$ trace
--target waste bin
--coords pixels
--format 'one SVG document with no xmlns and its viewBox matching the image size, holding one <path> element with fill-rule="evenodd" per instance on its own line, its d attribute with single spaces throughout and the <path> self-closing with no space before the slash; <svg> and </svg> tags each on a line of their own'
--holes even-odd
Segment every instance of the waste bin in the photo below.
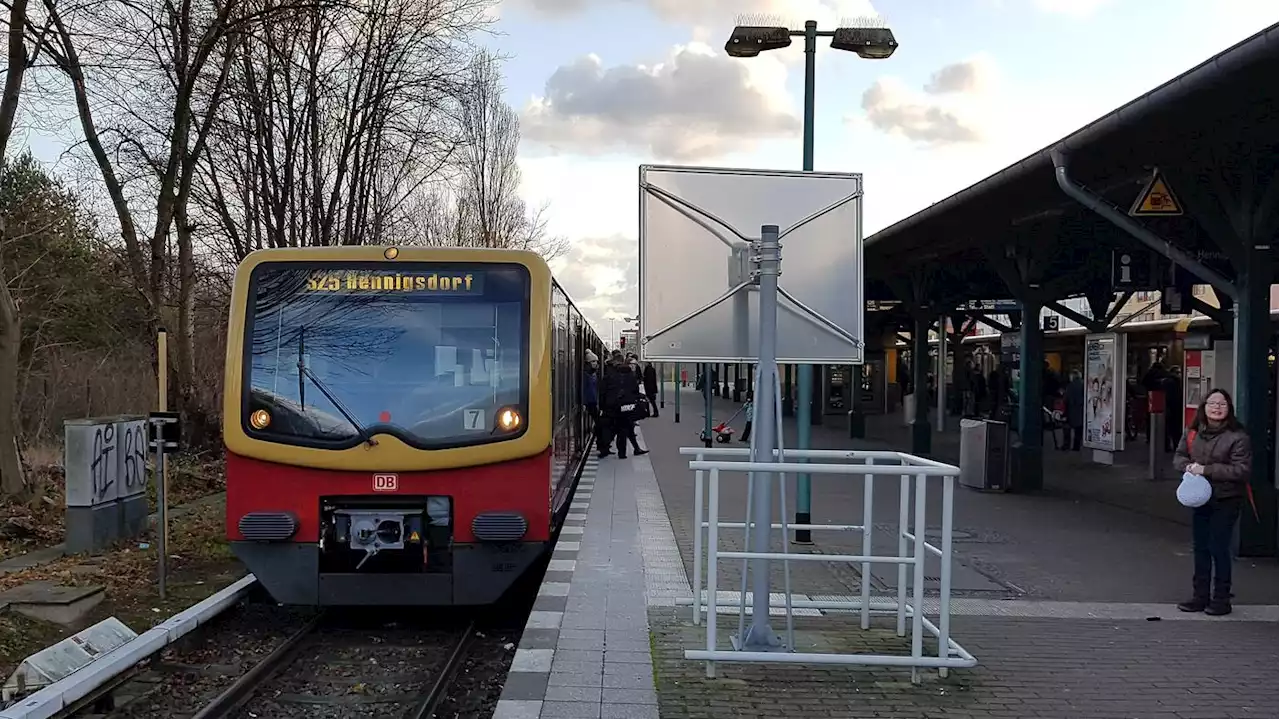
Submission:
<svg viewBox="0 0 1280 719">
<path fill-rule="evenodd" d="M 960 484 L 976 490 L 1001 492 L 1008 491 L 1010 482 L 1009 443 L 1009 427 L 1004 421 L 965 419 L 960 422 Z"/>
</svg>

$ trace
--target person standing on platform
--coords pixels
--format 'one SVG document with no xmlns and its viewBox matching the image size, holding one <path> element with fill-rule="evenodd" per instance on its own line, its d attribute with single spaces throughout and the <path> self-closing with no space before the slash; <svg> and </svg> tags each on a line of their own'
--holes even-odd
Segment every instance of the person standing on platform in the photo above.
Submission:
<svg viewBox="0 0 1280 719">
<path fill-rule="evenodd" d="M 1207 479 L 1212 491 L 1210 498 L 1206 503 L 1193 509 L 1192 522 L 1194 565 L 1192 598 L 1177 605 L 1184 612 L 1204 612 L 1215 617 L 1231 613 L 1232 537 L 1245 497 L 1250 496 L 1248 482 L 1251 471 L 1252 453 L 1250 438 L 1236 417 L 1232 400 L 1227 390 L 1213 388 L 1201 402 L 1191 425 L 1178 443 L 1173 462 L 1174 469 L 1180 473 L 1199 475 Z"/>
<path fill-rule="evenodd" d="M 607 456 L 610 452 L 605 432 L 605 424 L 599 408 L 599 387 L 600 373 L 598 367 L 598 357 L 590 350 L 586 350 L 585 354 L 586 364 L 582 379 L 582 400 L 588 415 L 592 421 L 592 430 L 599 457 Z"/>
<path fill-rule="evenodd" d="M 746 417 L 743 433 L 740 438 L 740 442 L 749 443 L 753 425 L 754 400 L 753 393 L 749 391 L 746 396 L 746 401 L 742 409 Z"/>
<path fill-rule="evenodd" d="M 642 449 L 635 434 L 635 422 L 637 405 L 645 401 L 640 389 L 636 374 L 620 351 L 613 354 L 611 365 L 606 371 L 602 401 L 602 408 L 616 443 L 618 459 L 627 458 L 626 448 L 629 441 L 636 456 L 647 454 L 647 450 Z M 631 411 L 626 411 L 625 407 L 632 407 Z"/>
<path fill-rule="evenodd" d="M 614 436 L 617 430 L 616 424 L 616 413 L 610 404 L 611 396 L 611 387 L 617 383 L 616 375 L 620 372 L 619 365 L 623 363 L 621 351 L 614 350 L 603 363 L 599 373 L 598 390 L 599 407 L 601 422 L 601 432 L 599 438 L 598 456 L 602 459 L 612 454 L 612 447 Z"/>
<path fill-rule="evenodd" d="M 643 372 L 643 381 L 644 393 L 650 406 L 651 414 L 655 418 L 659 416 L 659 406 L 657 401 L 658 389 L 658 379 L 656 369 L 651 361 L 645 365 Z"/>
</svg>

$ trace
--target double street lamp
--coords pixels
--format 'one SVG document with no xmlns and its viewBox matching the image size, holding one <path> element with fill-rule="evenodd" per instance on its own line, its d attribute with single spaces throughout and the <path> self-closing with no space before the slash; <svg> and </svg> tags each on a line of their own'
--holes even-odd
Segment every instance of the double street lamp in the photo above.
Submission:
<svg viewBox="0 0 1280 719">
<path fill-rule="evenodd" d="M 811 56 L 816 50 L 816 37 L 832 37 L 832 49 L 854 52 L 864 59 L 885 59 L 892 55 L 898 46 L 890 28 L 877 26 L 843 27 L 828 31 L 818 31 L 816 21 L 807 21 L 804 31 L 794 30 L 780 26 L 765 26 L 743 25 L 736 26 L 725 47 L 727 54 L 733 57 L 746 58 L 758 56 L 761 52 L 789 47 L 793 36 L 802 36 L 806 38 L 806 52 Z"/>
<path fill-rule="evenodd" d="M 815 60 L 818 37 L 830 37 L 832 49 L 851 52 L 864 59 L 878 60 L 888 58 L 896 51 L 898 43 L 890 29 L 875 21 L 860 21 L 851 26 L 819 31 L 817 21 L 805 21 L 804 30 L 793 30 L 788 27 L 763 25 L 737 25 L 725 45 L 726 54 L 738 58 L 756 57 L 762 52 L 790 47 L 793 37 L 804 37 L 805 68 L 803 135 L 803 171 L 814 170 Z M 753 572 L 757 577 L 755 610 L 752 629 L 742 638 L 745 644 L 762 648 L 772 646 L 776 641 L 768 624 L 768 570 L 753 561 Z M 798 427 L 798 450 L 810 449 L 813 378 L 813 365 L 803 364 L 798 367 L 796 420 Z M 795 523 L 801 525 L 811 524 L 811 477 L 802 472 L 798 477 Z M 797 529 L 794 536 L 796 544 L 812 544 L 811 533 L 809 529 Z"/>
</svg>

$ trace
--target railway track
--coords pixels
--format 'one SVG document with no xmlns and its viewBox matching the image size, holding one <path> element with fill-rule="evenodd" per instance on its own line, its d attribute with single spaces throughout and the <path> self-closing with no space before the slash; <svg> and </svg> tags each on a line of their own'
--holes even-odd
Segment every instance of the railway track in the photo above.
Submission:
<svg viewBox="0 0 1280 719">
<path fill-rule="evenodd" d="M 301 717 L 320 719 L 428 719 L 433 716 L 475 634 L 475 622 L 468 622 L 462 631 L 455 627 L 393 623 L 376 625 L 343 621 L 330 614 L 319 614 L 193 715 L 191 719 L 255 719 Z"/>
</svg>

